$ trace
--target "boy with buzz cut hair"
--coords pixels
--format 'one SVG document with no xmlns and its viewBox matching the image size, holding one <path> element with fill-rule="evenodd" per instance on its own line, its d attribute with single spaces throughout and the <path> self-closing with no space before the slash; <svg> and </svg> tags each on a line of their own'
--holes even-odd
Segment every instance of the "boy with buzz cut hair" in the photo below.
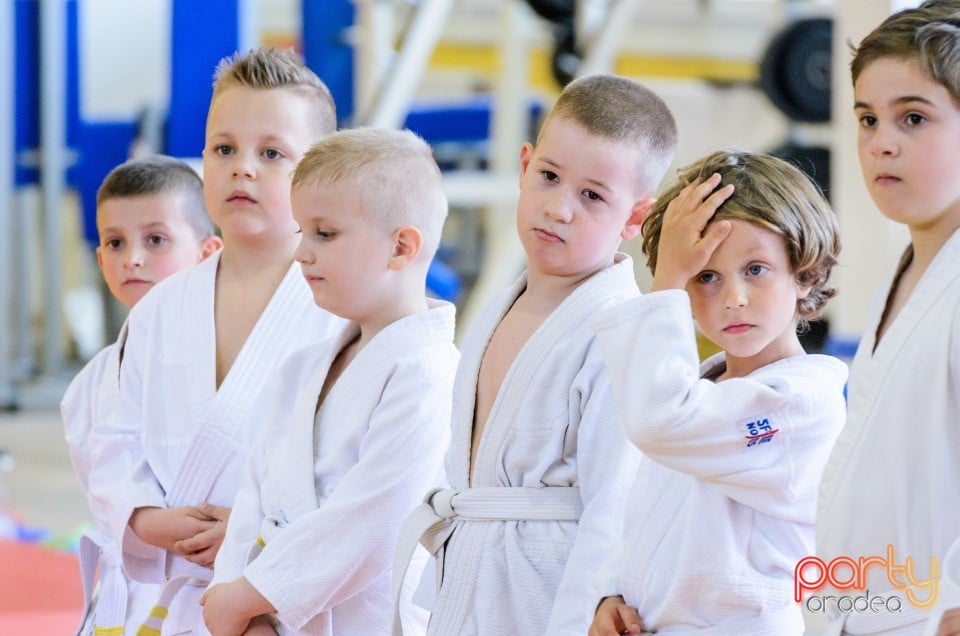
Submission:
<svg viewBox="0 0 960 636">
<path fill-rule="evenodd" d="M 204 259 L 223 246 L 205 209 L 202 181 L 190 167 L 181 161 L 166 156 L 150 156 L 125 162 L 109 173 L 98 190 L 96 217 L 100 243 L 96 250 L 98 264 L 111 294 L 127 308 L 132 308 L 157 282 Z M 118 545 L 110 539 L 107 513 L 89 494 L 89 476 L 91 464 L 89 441 L 91 429 L 111 413 L 118 398 L 118 377 L 127 331 L 124 324 L 116 342 L 106 347 L 81 370 L 68 387 L 60 406 L 71 462 L 84 491 L 88 493 L 88 503 L 96 528 L 81 538 L 79 553 L 84 586 L 85 604 L 81 634 L 126 627 L 131 634 L 137 627 L 126 621 L 127 617 L 148 612 L 159 588 L 126 579 L 120 566 Z M 99 593 L 94 597 L 94 580 L 99 565 Z"/>
<path fill-rule="evenodd" d="M 793 596 L 795 564 L 812 552 L 818 486 L 823 466 L 844 420 L 843 388 L 848 369 L 840 360 L 824 355 L 806 355 L 797 337 L 797 326 L 817 316 L 835 292 L 828 279 L 840 249 L 837 218 L 817 188 L 796 166 L 763 154 L 718 150 L 682 169 L 676 182 L 659 197 L 643 227 L 643 247 L 654 275 L 650 293 L 607 311 L 593 320 L 628 438 L 645 455 L 628 500 L 622 537 L 597 578 L 599 605 L 590 636 L 649 633 L 677 634 L 802 635 L 804 627 L 801 610 Z M 723 351 L 700 363 L 693 324 Z"/>
<path fill-rule="evenodd" d="M 221 230 L 224 248 L 200 265 L 165 281 L 132 310 L 120 381 L 120 399 L 115 414 L 93 432 L 94 466 L 90 478 L 91 491 L 108 511 L 112 536 L 121 546 L 124 571 L 137 580 L 165 585 L 143 628 L 148 633 L 192 633 L 203 629 L 199 597 L 209 580 L 248 450 L 264 422 L 249 417 L 256 389 L 291 351 L 330 336 L 342 321 L 313 305 L 308 288 L 292 258 L 297 245 L 289 191 L 293 169 L 310 145 L 334 131 L 334 105 L 321 81 L 289 51 L 260 49 L 221 62 L 207 119 L 203 157 L 205 198 L 208 211 Z"/>
<path fill-rule="evenodd" d="M 282 634 L 390 634 L 393 615 L 390 588 L 392 555 L 403 518 L 440 479 L 449 428 L 451 393 L 458 355 L 453 343 L 455 313 L 453 305 L 425 297 L 426 272 L 438 245 L 447 207 L 440 173 L 425 142 L 410 132 L 360 129 L 338 132 L 314 146 L 297 166 L 292 189 L 293 214 L 301 230 L 297 259 L 319 306 L 350 321 L 334 339 L 299 350 L 274 374 L 256 408 L 260 420 L 271 425 L 251 454 L 244 483 L 237 496 L 211 586 L 203 597 L 204 617 L 212 634 L 271 633 L 270 623 Z M 423 612 L 405 604 L 405 624 L 414 632 L 423 631 Z"/>
<path fill-rule="evenodd" d="M 586 633 L 595 608 L 592 586 L 596 571 L 621 529 L 624 494 L 637 466 L 638 455 L 625 440 L 615 411 L 609 382 L 588 321 L 595 313 L 638 295 L 631 258 L 617 251 L 621 240 L 635 237 L 676 146 L 676 125 L 664 101 L 639 83 L 617 76 L 599 75 L 578 79 L 565 88 L 543 125 L 536 144 L 522 144 L 517 229 L 527 256 L 527 268 L 519 280 L 491 303 L 467 332 L 455 383 L 451 447 L 446 458 L 446 474 L 452 488 L 432 492 L 408 520 L 398 547 L 398 564 L 408 560 L 418 540 L 436 556 L 439 582 L 428 633 L 442 635 L 555 634 Z"/>
<path fill-rule="evenodd" d="M 867 189 L 883 216 L 908 227 L 911 242 L 875 301 L 850 371 L 848 421 L 834 448 L 821 482 L 817 534 L 817 553 L 827 564 L 837 558 L 890 562 L 890 569 L 912 561 L 913 580 L 903 589 L 904 580 L 882 566 L 866 567 L 864 586 L 828 593 L 851 596 L 897 597 L 901 611 L 836 613 L 831 626 L 835 633 L 919 634 L 926 623 L 928 633 L 960 634 L 960 608 L 960 581 L 960 439 L 957 428 L 960 410 L 960 207 L 960 0 L 940 0 L 892 14 L 857 46 L 851 66 L 858 130 L 858 153 Z M 951 563 L 945 558 L 952 543 L 956 545 Z M 948 611 L 941 625 L 940 611 Z"/>
</svg>

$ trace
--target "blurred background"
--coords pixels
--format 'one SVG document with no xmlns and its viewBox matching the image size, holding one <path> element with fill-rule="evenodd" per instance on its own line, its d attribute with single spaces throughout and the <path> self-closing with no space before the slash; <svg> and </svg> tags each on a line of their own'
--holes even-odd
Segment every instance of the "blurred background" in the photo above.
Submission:
<svg viewBox="0 0 960 636">
<path fill-rule="evenodd" d="M 721 146 L 773 152 L 798 164 L 823 188 L 839 215 L 845 248 L 834 278 L 841 292 L 805 339 L 808 349 L 851 357 L 871 299 L 907 243 L 906 233 L 880 217 L 862 185 L 856 154 L 848 49 L 892 11 L 918 2 L 867 0 L 217 0 L 2 0 L 0 6 L 0 450 L 0 535 L 57 544 L 66 549 L 86 520 L 85 505 L 73 480 L 56 407 L 70 379 L 88 359 L 113 338 L 125 315 L 106 293 L 95 262 L 94 192 L 110 168 L 136 154 L 161 152 L 199 163 L 213 70 L 221 57 L 262 44 L 295 48 L 332 89 L 342 124 L 411 128 L 430 142 L 444 171 L 451 211 L 440 252 L 430 274 L 431 293 L 457 302 L 461 331 L 490 294 L 512 281 L 524 264 L 513 222 L 520 143 L 534 138 L 540 118 L 567 82 L 583 73 L 612 72 L 637 79 L 657 91 L 674 111 L 681 133 L 675 168 Z M 650 281 L 636 244 L 623 247 L 633 254 L 642 290 Z"/>
</svg>

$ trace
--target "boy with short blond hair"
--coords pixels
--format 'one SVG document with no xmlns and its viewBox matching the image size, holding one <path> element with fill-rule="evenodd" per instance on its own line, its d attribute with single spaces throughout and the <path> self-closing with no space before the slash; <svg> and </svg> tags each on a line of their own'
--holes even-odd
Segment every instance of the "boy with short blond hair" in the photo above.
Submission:
<svg viewBox="0 0 960 636">
<path fill-rule="evenodd" d="M 204 206 L 202 180 L 187 164 L 169 157 L 151 156 L 125 162 L 109 173 L 98 190 L 96 217 L 100 243 L 96 250 L 97 260 L 110 293 L 127 308 L 132 308 L 154 285 L 173 273 L 196 264 L 223 246 Z M 92 428 L 109 416 L 118 398 L 118 378 L 127 332 L 125 323 L 116 341 L 94 357 L 72 381 L 60 403 L 67 444 L 75 472 L 88 496 L 88 503 L 97 528 L 81 538 L 80 556 L 85 595 L 84 630 L 107 630 L 124 626 L 127 617 L 148 612 L 159 588 L 127 580 L 120 567 L 118 546 L 110 537 L 106 513 L 89 494 L 89 475 L 91 467 L 89 440 Z M 98 564 L 100 569 L 98 594 L 95 599 L 93 585 Z M 137 625 L 127 624 L 127 630 L 134 631 Z"/>
<path fill-rule="evenodd" d="M 436 250 L 447 209 L 441 177 L 427 144 L 410 132 L 364 129 L 338 132 L 314 146 L 297 167 L 292 190 L 293 210 L 301 232 L 297 258 L 319 306 L 351 321 L 335 338 L 297 352 L 276 372 L 256 410 L 270 427 L 252 453 L 216 563 L 214 581 L 202 600 L 207 626 L 214 635 L 242 634 L 271 622 L 280 634 L 390 634 L 394 607 L 390 598 L 391 561 L 401 522 L 440 477 L 448 432 L 452 386 L 458 355 L 453 343 L 454 309 L 451 304 L 425 298 L 426 271 Z M 405 623 L 413 632 L 422 629 L 423 616 L 405 605 Z"/>
<path fill-rule="evenodd" d="M 131 312 L 125 358 L 120 374 L 121 398 L 115 414 L 94 436 L 95 466 L 90 478 L 91 490 L 109 511 L 112 535 L 121 544 L 124 570 L 137 581 L 164 583 L 163 591 L 143 628 L 163 633 L 192 633 L 203 628 L 198 600 L 209 579 L 249 447 L 264 423 L 249 417 L 255 390 L 291 351 L 331 335 L 341 321 L 316 307 L 293 259 L 296 241 L 289 191 L 291 175 L 301 156 L 315 141 L 333 132 L 333 104 L 317 79 L 292 52 L 262 48 L 224 61 L 217 69 L 217 82 L 209 109 L 203 154 L 205 199 L 210 215 L 221 229 L 224 248 L 199 266 L 167 280 Z"/>
<path fill-rule="evenodd" d="M 887 597 L 883 612 L 834 612 L 834 633 L 919 634 L 926 623 L 927 633 L 960 634 L 960 608 L 960 581 L 960 571 L 944 559 L 953 543 L 955 556 L 960 556 L 960 439 L 957 434 L 960 394 L 960 206 L 960 12 L 959 0 L 940 0 L 893 14 L 859 43 L 851 65 L 858 130 L 858 152 L 866 187 L 883 216 L 908 227 L 911 242 L 874 304 L 850 371 L 848 420 L 825 469 L 820 491 L 817 537 L 817 552 L 826 564 L 840 558 L 856 561 L 888 562 L 891 569 L 913 562 L 913 581 L 907 581 L 879 565 L 867 567 L 862 587 L 824 591 L 831 595 Z M 899 612 L 885 610 L 898 600 Z M 949 612 L 941 624 L 940 611 Z"/>
<path fill-rule="evenodd" d="M 636 237 L 652 196 L 676 148 L 676 125 L 664 102 L 642 85 L 624 78 L 602 75 L 579 79 L 566 87 L 543 125 L 536 145 L 522 145 L 517 227 L 527 258 L 527 269 L 518 281 L 492 302 L 467 333 L 454 390 L 453 437 L 445 469 L 452 488 L 433 492 L 408 520 L 398 551 L 398 562 L 406 561 L 418 539 L 438 558 L 438 584 L 428 633 L 466 635 L 585 633 L 594 611 L 592 583 L 598 567 L 620 530 L 625 490 L 635 471 L 638 455 L 626 443 L 616 414 L 608 380 L 587 320 L 598 311 L 638 295 L 631 259 L 617 251 L 620 241 Z M 424 594 L 433 576 L 424 576 Z"/>
</svg>

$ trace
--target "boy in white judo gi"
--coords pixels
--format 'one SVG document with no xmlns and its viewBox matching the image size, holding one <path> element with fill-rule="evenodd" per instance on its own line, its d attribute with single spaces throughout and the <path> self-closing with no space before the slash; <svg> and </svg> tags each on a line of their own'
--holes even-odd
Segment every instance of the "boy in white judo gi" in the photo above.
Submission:
<svg viewBox="0 0 960 636">
<path fill-rule="evenodd" d="M 242 635 L 251 623 L 274 623 L 281 634 L 389 634 L 392 627 L 391 566 L 400 525 L 428 489 L 439 483 L 449 429 L 451 395 L 458 354 L 453 342 L 455 315 L 453 304 L 425 297 L 426 272 L 438 245 L 447 208 L 440 172 L 426 143 L 411 132 L 361 129 L 338 132 L 313 147 L 299 164 L 293 183 L 293 209 L 301 233 L 297 259 L 320 307 L 351 321 L 334 339 L 297 352 L 274 374 L 257 409 L 268 429 L 253 452 L 216 562 L 214 582 L 202 599 L 206 624 L 214 636 Z M 424 622 L 423 612 L 405 612 L 408 628 L 418 633 Z"/>
<path fill-rule="evenodd" d="M 223 246 L 206 211 L 201 179 L 187 164 L 169 157 L 152 156 L 131 160 L 112 169 L 98 189 L 96 220 L 100 243 L 96 250 L 97 261 L 110 293 L 129 310 L 154 286 L 171 274 L 196 264 Z M 125 618 L 133 614 L 146 615 L 160 588 L 129 581 L 120 568 L 119 546 L 110 539 L 108 518 L 92 497 L 88 501 L 96 529 L 81 538 L 80 556 L 85 594 L 84 633 L 124 627 Z M 71 382 L 60 405 L 70 457 L 83 489 L 87 491 L 91 462 L 89 440 L 91 428 L 108 417 L 118 400 L 120 362 L 126 337 L 124 324 L 116 342 L 106 347 L 85 366 Z M 93 597 L 95 575 L 98 564 L 101 603 L 97 603 Z M 137 626 L 128 624 L 127 629 L 132 633 Z"/>
<path fill-rule="evenodd" d="M 399 563 L 411 555 L 418 539 L 437 557 L 438 588 L 432 573 L 425 574 L 418 599 L 432 597 L 429 633 L 491 636 L 585 633 L 596 607 L 591 585 L 600 564 L 619 533 L 626 490 L 639 456 L 624 439 L 596 341 L 586 322 L 596 313 L 638 295 L 631 258 L 617 251 L 621 241 L 638 235 L 642 218 L 675 150 L 676 128 L 672 115 L 659 97 L 637 82 L 604 74 L 576 80 L 565 88 L 543 125 L 536 143 L 522 145 L 517 230 L 527 256 L 527 270 L 480 315 L 465 336 L 454 392 L 451 447 L 446 458 L 446 474 L 452 488 L 432 493 L 408 520 L 398 551 Z"/>
<path fill-rule="evenodd" d="M 842 591 L 830 585 L 815 593 L 836 595 L 886 597 L 883 611 L 859 612 L 827 607 L 833 633 L 899 635 L 929 633 L 960 634 L 960 611 L 951 611 L 940 626 L 940 612 L 960 606 L 960 568 L 947 569 L 946 554 L 960 536 L 960 230 L 960 1 L 928 2 L 892 15 L 859 43 L 851 65 L 858 130 L 858 152 L 866 187 L 883 216 L 908 228 L 911 242 L 876 298 L 850 371 L 848 421 L 827 463 L 821 486 L 817 533 L 817 553 L 827 565 L 839 558 L 874 559 L 861 584 Z M 910 559 L 913 581 L 894 573 Z M 846 582 L 852 572 L 842 567 L 834 581 Z M 816 581 L 814 569 L 806 578 Z"/>
<path fill-rule="evenodd" d="M 165 634 L 203 630 L 199 598 L 208 581 L 248 451 L 264 422 L 248 417 L 256 390 L 292 350 L 328 338 L 342 321 L 317 308 L 293 258 L 297 241 L 289 194 L 292 171 L 309 146 L 335 129 L 334 104 L 325 86 L 293 53 L 263 48 L 223 61 L 218 69 L 207 121 L 203 155 L 205 200 L 209 213 L 222 232 L 224 248 L 197 266 L 168 278 L 132 309 L 120 380 L 120 399 L 115 415 L 93 434 L 94 465 L 90 478 L 90 490 L 108 510 L 113 538 L 121 544 L 124 570 L 137 581 L 164 583 L 164 588 L 144 627 Z"/>
<path fill-rule="evenodd" d="M 812 553 L 818 484 L 825 461 L 844 421 L 843 387 L 848 373 L 843 362 L 825 355 L 806 355 L 797 337 L 798 322 L 816 317 L 834 292 L 827 282 L 840 248 L 837 219 L 817 188 L 796 167 L 770 156 L 721 150 L 681 170 L 677 182 L 661 196 L 644 225 L 644 247 L 653 276 L 652 292 L 602 314 L 593 321 L 628 437 L 645 455 L 628 501 L 623 536 L 597 579 L 600 602 L 590 636 L 610 636 L 621 633 L 774 635 L 801 635 L 804 627 L 801 609 L 794 599 L 794 569 L 798 561 Z M 693 321 L 723 351 L 699 364 Z"/>
</svg>

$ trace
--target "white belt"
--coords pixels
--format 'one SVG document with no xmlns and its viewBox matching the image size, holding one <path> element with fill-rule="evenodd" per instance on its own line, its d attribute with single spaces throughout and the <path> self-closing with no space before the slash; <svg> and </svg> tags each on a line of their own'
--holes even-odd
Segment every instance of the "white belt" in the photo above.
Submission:
<svg viewBox="0 0 960 636">
<path fill-rule="evenodd" d="M 167 553 L 167 580 L 161 590 L 159 597 L 150 614 L 137 631 L 137 636 L 160 636 L 163 623 L 168 614 L 170 605 L 178 593 L 185 585 L 200 586 L 206 586 L 213 577 L 213 569 L 192 563 L 182 556 Z"/>
<path fill-rule="evenodd" d="M 443 546 L 459 524 L 467 522 L 518 521 L 579 521 L 583 508 L 578 487 L 554 487 L 534 488 L 512 487 L 482 487 L 460 490 L 436 489 L 429 492 L 421 505 L 414 509 L 407 518 L 400 532 L 392 575 L 392 588 L 394 599 L 394 636 L 402 636 L 403 630 L 399 613 L 400 595 L 406 573 L 418 545 L 422 545 L 441 562 Z M 437 572 L 442 574 L 442 566 L 438 564 Z"/>
<path fill-rule="evenodd" d="M 122 556 L 118 547 L 109 535 L 99 530 L 95 530 L 82 536 L 79 543 L 79 558 L 84 595 L 84 607 L 81 624 L 76 633 L 80 635 L 89 619 L 93 619 L 93 635 L 98 636 L 122 636 L 126 617 L 128 592 L 127 583 L 122 567 Z M 94 583 L 98 565 L 100 566 L 99 589 L 94 600 Z"/>
</svg>

